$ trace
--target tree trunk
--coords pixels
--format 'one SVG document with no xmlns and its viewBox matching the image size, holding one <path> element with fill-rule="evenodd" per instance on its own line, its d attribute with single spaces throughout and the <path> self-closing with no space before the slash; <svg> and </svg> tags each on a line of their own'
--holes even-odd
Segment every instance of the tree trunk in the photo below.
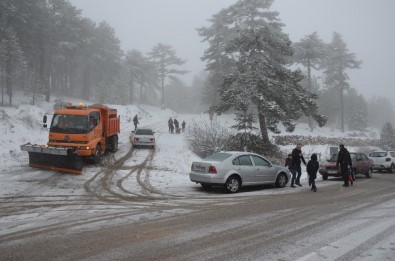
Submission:
<svg viewBox="0 0 395 261">
<path fill-rule="evenodd" d="M 12 82 L 13 69 L 12 62 L 12 57 L 10 53 L 6 54 L 6 85 L 7 93 L 9 97 L 9 104 L 12 105 L 12 95 L 13 97 Z"/>
<path fill-rule="evenodd" d="M 130 85 L 129 94 L 130 100 L 130 104 L 133 104 L 134 87 L 134 85 L 133 70 L 131 67 L 130 76 Z"/>
<path fill-rule="evenodd" d="M 311 74 L 311 62 L 309 58 L 308 63 L 307 69 L 308 71 L 308 89 L 311 93 L 312 89 Z M 312 120 L 310 116 L 308 118 L 308 123 L 311 133 L 314 129 L 314 128 Z"/>
<path fill-rule="evenodd" d="M 344 95 L 343 88 L 344 87 L 340 86 L 340 94 L 341 116 L 341 130 L 344 134 L 345 129 L 344 126 Z"/>
<path fill-rule="evenodd" d="M 269 139 L 266 123 L 266 117 L 263 111 L 258 106 L 258 113 L 259 123 L 261 131 L 262 138 L 264 143 L 270 145 L 271 145 L 271 143 Z"/>
<path fill-rule="evenodd" d="M 86 65 L 84 70 L 83 77 L 83 83 L 82 98 L 86 100 L 89 100 L 90 88 L 90 65 Z"/>
</svg>

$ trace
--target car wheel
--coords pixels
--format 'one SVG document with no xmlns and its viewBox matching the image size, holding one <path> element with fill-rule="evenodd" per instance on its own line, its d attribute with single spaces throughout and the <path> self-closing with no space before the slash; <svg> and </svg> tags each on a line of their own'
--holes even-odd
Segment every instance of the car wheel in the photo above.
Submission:
<svg viewBox="0 0 395 261">
<path fill-rule="evenodd" d="M 100 163 L 101 155 L 101 148 L 100 144 L 97 144 L 96 151 L 94 157 L 94 163 L 96 163 L 96 164 Z"/>
<path fill-rule="evenodd" d="M 113 136 L 111 142 L 111 150 L 112 152 L 116 152 L 118 148 L 118 136 Z"/>
<path fill-rule="evenodd" d="M 327 180 L 328 179 L 328 175 L 322 175 L 323 180 Z"/>
<path fill-rule="evenodd" d="M 392 164 L 389 170 L 390 173 L 394 173 L 395 171 L 395 165 L 393 164 Z"/>
<path fill-rule="evenodd" d="M 239 178 L 236 176 L 232 176 L 228 178 L 225 184 L 225 189 L 227 193 L 235 193 L 239 190 L 241 186 L 241 182 Z"/>
<path fill-rule="evenodd" d="M 275 184 L 276 187 L 278 188 L 282 188 L 286 186 L 287 182 L 287 178 L 285 174 L 284 173 L 280 173 L 277 177 Z"/>
<path fill-rule="evenodd" d="M 369 168 L 368 172 L 365 174 L 366 178 L 371 178 L 372 176 L 372 170 L 373 169 Z"/>
<path fill-rule="evenodd" d="M 202 188 L 205 189 L 210 189 L 211 187 L 211 185 L 207 184 L 205 184 L 201 183 Z"/>
</svg>

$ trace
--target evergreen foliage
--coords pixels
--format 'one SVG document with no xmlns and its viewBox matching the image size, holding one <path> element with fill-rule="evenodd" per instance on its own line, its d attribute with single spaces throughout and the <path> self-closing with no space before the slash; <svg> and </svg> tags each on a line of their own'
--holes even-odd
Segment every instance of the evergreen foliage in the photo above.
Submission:
<svg viewBox="0 0 395 261">
<path fill-rule="evenodd" d="M 395 131 L 391 123 L 387 122 L 386 122 L 382 128 L 380 135 L 380 143 L 383 149 L 388 150 L 394 150 L 395 148 Z"/>
<path fill-rule="evenodd" d="M 228 68 L 219 87 L 220 101 L 219 105 L 214 107 L 218 114 L 232 108 L 239 110 L 252 102 L 258 110 L 258 118 L 262 136 L 265 143 L 270 144 L 267 130 L 279 133 L 277 126 L 281 121 L 288 131 L 293 131 L 295 127 L 295 121 L 303 115 L 311 116 L 322 126 L 326 123 L 326 118 L 318 112 L 316 101 L 317 95 L 306 90 L 300 85 L 303 75 L 299 70 L 293 71 L 287 66 L 293 54 L 293 50 L 288 35 L 282 32 L 283 25 L 278 18 L 278 13 L 268 10 L 274 1 L 270 0 L 260 1 L 254 0 L 240 0 L 235 4 L 221 11 L 212 18 L 212 27 L 200 29 L 201 35 L 205 36 L 212 49 L 223 51 L 227 59 L 224 67 Z M 207 70 L 213 71 L 221 61 L 217 55 L 218 51 L 207 52 L 203 59 L 208 61 Z M 222 25 L 218 31 L 217 27 L 218 23 Z"/>
<path fill-rule="evenodd" d="M 161 100 L 161 104 L 162 108 L 165 108 L 165 98 L 164 94 L 165 94 L 164 90 L 165 82 L 166 77 L 173 77 L 174 74 L 185 74 L 189 71 L 176 69 L 172 66 L 177 65 L 182 65 L 186 62 L 180 58 L 176 56 L 176 52 L 171 46 L 159 43 L 155 46 L 154 46 L 149 54 L 151 59 L 156 63 L 161 81 L 161 88 L 162 86 L 161 93 L 162 93 Z"/>
<path fill-rule="evenodd" d="M 343 41 L 342 36 L 338 33 L 334 31 L 331 43 L 328 46 L 328 55 L 323 65 L 325 77 L 324 81 L 328 88 L 332 88 L 336 90 L 339 95 L 339 99 L 337 99 L 339 102 L 338 106 L 340 107 L 340 128 L 344 133 L 344 120 L 345 116 L 344 103 L 344 91 L 350 87 L 348 82 L 349 78 L 346 72 L 347 69 L 359 69 L 362 62 L 357 60 L 354 53 L 350 53 L 345 42 Z"/>
</svg>

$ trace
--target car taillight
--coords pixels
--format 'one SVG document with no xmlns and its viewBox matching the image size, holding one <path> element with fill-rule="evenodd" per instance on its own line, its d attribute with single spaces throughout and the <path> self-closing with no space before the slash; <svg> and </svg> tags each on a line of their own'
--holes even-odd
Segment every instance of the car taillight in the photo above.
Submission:
<svg viewBox="0 0 395 261">
<path fill-rule="evenodd" d="M 386 158 L 387 163 L 389 161 L 391 161 L 391 158 Z"/>
<path fill-rule="evenodd" d="M 208 172 L 209 173 L 216 174 L 217 172 L 216 167 L 214 166 L 210 166 Z"/>
</svg>

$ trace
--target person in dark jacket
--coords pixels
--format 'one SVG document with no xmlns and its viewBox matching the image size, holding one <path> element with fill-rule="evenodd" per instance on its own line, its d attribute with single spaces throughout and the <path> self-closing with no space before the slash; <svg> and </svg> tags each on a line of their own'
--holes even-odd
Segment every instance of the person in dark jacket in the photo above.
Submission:
<svg viewBox="0 0 395 261">
<path fill-rule="evenodd" d="M 133 119 L 134 124 L 135 128 L 135 132 L 137 128 L 137 126 L 139 123 L 138 119 L 138 115 L 136 114 Z"/>
<path fill-rule="evenodd" d="M 311 159 L 308 162 L 306 167 L 309 178 L 309 185 L 310 183 L 312 187 L 311 190 L 313 190 L 315 193 L 317 190 L 315 183 L 315 179 L 317 178 L 317 173 L 319 169 L 319 163 L 317 159 L 317 153 L 316 155 L 315 153 L 311 155 Z"/>
<path fill-rule="evenodd" d="M 172 118 L 170 117 L 168 121 L 169 130 L 169 134 L 170 132 L 172 134 L 174 130 L 174 127 Z"/>
<path fill-rule="evenodd" d="M 292 176 L 291 183 L 291 187 L 295 187 L 294 183 L 295 184 L 301 186 L 300 180 L 302 172 L 301 169 L 301 163 L 302 161 L 306 167 L 306 162 L 303 156 L 301 149 L 301 144 L 297 144 L 296 148 L 292 151 L 292 171 L 291 169 Z"/>
<path fill-rule="evenodd" d="M 336 166 L 337 167 L 339 167 L 340 164 L 340 170 L 343 177 L 344 182 L 343 186 L 347 187 L 349 186 L 348 171 L 349 166 L 351 169 L 352 165 L 352 162 L 350 154 L 346 148 L 345 149 L 344 144 L 340 144 L 339 147 L 339 151 Z"/>
</svg>

